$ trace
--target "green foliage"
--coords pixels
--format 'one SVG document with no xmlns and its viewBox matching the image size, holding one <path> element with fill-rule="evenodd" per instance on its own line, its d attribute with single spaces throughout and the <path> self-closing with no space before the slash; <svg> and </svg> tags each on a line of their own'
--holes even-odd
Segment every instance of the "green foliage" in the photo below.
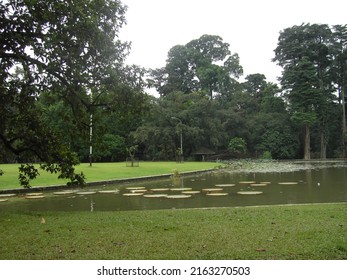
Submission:
<svg viewBox="0 0 347 280">
<path fill-rule="evenodd" d="M 260 138 L 259 145 L 256 147 L 261 151 L 269 151 L 274 159 L 291 159 L 296 157 L 299 149 L 299 140 L 292 133 L 288 128 L 284 128 L 279 130 L 270 129 L 265 132 Z"/>
<path fill-rule="evenodd" d="M 39 174 L 38 170 L 31 164 L 22 164 L 19 168 L 19 174 L 18 178 L 20 182 L 20 184 L 26 188 L 30 188 L 30 183 L 29 185 L 30 180 L 32 180 L 36 178 Z"/>
<path fill-rule="evenodd" d="M 230 90 L 233 81 L 232 77 L 239 78 L 243 72 L 239 57 L 236 53 L 231 55 L 229 48 L 229 44 L 224 42 L 221 37 L 213 35 L 204 35 L 199 38 L 191 41 L 185 45 L 178 45 L 171 48 L 168 54 L 167 65 L 163 68 L 150 71 L 152 75 L 150 81 L 150 85 L 154 86 L 161 95 L 167 95 L 176 91 L 180 91 L 186 94 L 196 91 L 204 92 L 211 100 L 214 93 L 221 94 Z"/>
<path fill-rule="evenodd" d="M 129 146 L 131 147 L 127 148 L 127 151 L 129 155 L 129 157 L 132 159 L 130 160 L 134 160 L 136 151 L 137 151 L 138 147 L 138 145 L 132 145 L 134 146 Z"/>
<path fill-rule="evenodd" d="M 233 137 L 229 142 L 228 148 L 230 152 L 237 156 L 241 156 L 245 154 L 247 151 L 247 145 L 245 140 L 239 137 Z"/>
<path fill-rule="evenodd" d="M 126 154 L 126 143 L 125 138 L 118 135 L 110 134 L 105 134 L 103 137 L 102 145 L 103 145 L 102 149 L 100 149 L 100 154 L 99 156 L 103 162 L 112 161 L 110 162 L 117 161 L 124 161 Z"/>
<path fill-rule="evenodd" d="M 1 33 L 7 35 L 0 37 L 0 162 L 42 162 L 42 167 L 74 183 L 83 183 L 84 174 L 75 174 L 74 164 L 88 159 L 89 144 L 93 144 L 93 156 L 94 160 L 111 161 L 125 160 L 128 146 L 138 145 L 139 154 L 144 154 L 143 158 L 153 160 L 174 159 L 180 146 L 180 135 L 182 131 L 184 156 L 188 158 L 194 151 L 204 147 L 226 156 L 230 139 L 243 139 L 248 149 L 231 145 L 231 151 L 238 156 L 246 154 L 257 157 L 267 151 L 276 159 L 299 157 L 303 144 L 303 127 L 312 140 L 311 152 L 326 150 L 330 156 L 336 151 L 344 151 L 347 144 L 340 128 L 345 118 L 346 61 L 347 47 L 346 26 L 337 25 L 332 27 L 322 24 L 305 24 L 284 29 L 280 34 L 274 60 L 284 69 L 281 79 L 282 88 L 275 84 L 267 82 L 263 74 L 257 73 L 248 75 L 242 83 L 237 82 L 243 72 L 239 56 L 230 52 L 229 45 L 220 36 L 204 35 L 183 45 L 173 46 L 169 51 L 166 65 L 159 69 L 147 70 L 137 66 L 125 66 L 124 62 L 130 47 L 129 43 L 117 41 L 117 34 L 125 22 L 126 7 L 118 0 L 94 2 L 90 1 L 69 2 L 63 5 L 58 1 L 6 1 L 0 3 L 1 13 L 3 20 L 0 24 Z M 30 186 L 29 181 L 37 175 L 34 169 L 24 164 L 20 176 L 22 184 Z M 156 98 L 143 93 L 146 85 L 156 88 L 161 97 Z M 91 143 L 89 137 L 90 115 L 93 115 L 93 135 Z M 339 101 L 332 93 L 336 85 Z M 181 119 L 181 123 L 173 122 L 172 117 Z"/>
<path fill-rule="evenodd" d="M 174 92 L 167 96 L 158 99 L 157 103 L 153 105 L 152 114 L 146 120 L 132 135 L 135 141 L 146 155 L 149 159 L 162 160 L 174 160 L 178 148 L 180 148 L 180 133 L 182 128 L 184 157 L 198 149 L 205 146 L 214 150 L 224 148 L 227 144 L 227 136 L 223 131 L 223 125 L 218 112 L 219 108 L 219 104 L 213 100 L 209 100 L 207 96 L 200 92 L 196 92 L 189 94 L 185 94 L 181 92 Z M 180 119 L 183 124 L 177 122 L 176 118 Z"/>
<path fill-rule="evenodd" d="M 261 157 L 261 159 L 266 160 L 271 160 L 272 158 L 271 152 L 270 151 L 267 151 L 263 152 L 263 153 Z"/>
<path fill-rule="evenodd" d="M 69 180 L 67 184 L 73 186 L 80 186 L 85 184 L 85 176 L 82 172 L 78 174 L 75 173 L 75 168 L 74 166 L 79 164 L 79 161 L 77 155 L 68 149 L 60 150 L 59 158 L 56 158 L 50 162 L 42 163 L 40 166 L 42 169 L 51 173 L 59 173 L 58 179 L 67 179 Z"/>
<path fill-rule="evenodd" d="M 321 158 L 326 158 L 327 147 L 331 139 L 330 134 L 331 132 L 330 127 L 334 127 L 337 120 L 332 108 L 336 102 L 336 98 L 333 93 L 337 83 L 340 98 L 344 97 L 345 83 L 345 63 L 341 62 L 346 46 L 346 42 L 343 38 L 344 31 L 344 26 L 335 26 L 332 28 L 325 24 L 302 24 L 302 25 L 284 29 L 280 34 L 277 48 L 275 50 L 275 56 L 274 60 L 284 69 L 281 82 L 286 92 L 285 96 L 289 103 L 293 121 L 305 127 L 305 158 L 309 158 L 309 154 L 311 149 L 310 142 L 310 129 L 316 129 L 319 133 L 311 135 L 321 138 L 320 145 L 320 154 Z M 345 110 L 342 110 L 342 126 L 345 126 Z M 345 108 L 345 103 L 341 106 Z M 337 138 L 342 139 L 341 135 Z"/>
<path fill-rule="evenodd" d="M 107 105 L 103 96 L 110 92 L 127 93 L 134 91 L 139 92 L 139 81 L 141 81 L 141 69 L 134 67 L 124 67 L 123 63 L 130 45 L 116 40 L 117 34 L 125 21 L 125 7 L 119 0 L 105 1 L 69 1 L 63 4 L 59 1 L 37 0 L 39 1 L 4 1 L 0 3 L 1 16 L 0 31 L 2 35 L 0 39 L 0 134 L 1 160 L 6 161 L 31 162 L 39 161 L 46 170 L 60 174 L 59 178 L 68 178 L 71 184 L 83 184 L 84 174 L 76 174 L 73 166 L 78 163 L 77 157 L 71 150 L 83 142 L 84 132 L 89 129 L 88 119 L 90 114 Z M 29 186 L 29 180 L 38 175 L 32 165 L 23 165 L 19 179 L 24 186 Z M 90 99 L 89 93 L 93 93 L 94 99 Z"/>
<path fill-rule="evenodd" d="M 294 112 L 291 119 L 296 123 L 303 125 L 307 125 L 309 126 L 313 125 L 316 121 L 317 120 L 317 116 L 315 112 Z"/>
</svg>

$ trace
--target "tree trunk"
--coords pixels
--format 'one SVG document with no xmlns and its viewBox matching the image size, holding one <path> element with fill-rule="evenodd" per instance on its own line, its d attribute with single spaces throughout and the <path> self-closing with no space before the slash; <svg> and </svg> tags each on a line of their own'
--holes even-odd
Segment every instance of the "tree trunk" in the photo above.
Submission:
<svg viewBox="0 0 347 280">
<path fill-rule="evenodd" d="M 342 146 L 342 157 L 344 158 L 346 155 L 345 138 L 346 140 L 346 116 L 345 91 L 345 85 L 344 81 L 342 84 L 341 91 L 342 110 L 342 138 L 341 142 Z"/>
<path fill-rule="evenodd" d="M 305 160 L 309 160 L 311 159 L 310 154 L 310 129 L 308 124 L 306 124 L 305 127 L 305 136 L 304 153 L 304 158 Z"/>
<path fill-rule="evenodd" d="M 321 159 L 326 159 L 327 142 L 328 142 L 325 136 L 325 133 L 323 132 L 321 132 L 320 147 L 321 151 L 320 152 Z"/>
</svg>

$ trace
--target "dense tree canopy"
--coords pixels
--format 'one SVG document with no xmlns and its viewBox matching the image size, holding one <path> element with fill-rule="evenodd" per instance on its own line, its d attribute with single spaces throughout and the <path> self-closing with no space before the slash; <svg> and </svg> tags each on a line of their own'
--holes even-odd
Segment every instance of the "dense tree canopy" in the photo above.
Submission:
<svg viewBox="0 0 347 280">
<path fill-rule="evenodd" d="M 82 1 L 40 1 L 20 1 L 10 0 L 0 2 L 0 36 L 0 141 L 2 161 L 32 162 L 36 160 L 45 163 L 42 167 L 52 172 L 60 172 L 62 177 L 68 177 L 72 182 L 83 183 L 83 174 L 75 175 L 73 165 L 79 161 L 73 152 L 69 140 L 76 139 L 81 131 L 87 131 L 89 116 L 99 108 L 112 108 L 120 103 L 119 97 L 122 93 L 130 98 L 134 94 L 136 78 L 141 69 L 130 69 L 123 64 L 130 44 L 121 42 L 116 38 L 119 30 L 125 22 L 126 7 L 118 0 Z M 33 166 L 21 170 L 34 170 Z M 130 104 L 122 99 L 122 103 Z"/>
<path fill-rule="evenodd" d="M 203 91 L 212 99 L 214 94 L 220 94 L 227 93 L 230 89 L 230 85 L 234 82 L 233 78 L 238 78 L 244 73 L 237 53 L 231 55 L 229 48 L 229 44 L 224 42 L 221 37 L 214 35 L 204 35 L 199 38 L 191 41 L 185 45 L 178 45 L 171 48 L 169 52 L 166 66 L 161 69 L 152 70 L 152 75 L 151 84 L 156 88 L 160 95 L 164 96 L 174 91 L 180 91 L 184 93 L 191 93 L 195 91 Z"/>
<path fill-rule="evenodd" d="M 137 156 L 149 160 L 173 160 L 183 154 L 186 159 L 193 158 L 196 151 L 214 151 L 213 159 L 229 159 L 233 157 L 259 157 L 280 159 L 322 157 L 344 157 L 346 143 L 347 25 L 304 24 L 287 28 L 280 32 L 273 60 L 283 68 L 280 84 L 268 82 L 262 73 L 251 73 L 242 79 L 243 70 L 238 53 L 232 54 L 229 49 L 230 45 L 219 36 L 206 34 L 183 45 L 173 46 L 168 52 L 166 64 L 160 69 L 144 69 L 138 66 L 125 65 L 124 61 L 130 50 L 130 44 L 119 40 L 117 36 L 120 29 L 125 23 L 126 8 L 119 0 L 71 1 L 59 0 L 51 1 L 7 0 L 0 3 L 0 163 L 21 162 L 19 179 L 25 186 L 40 173 L 32 163 L 38 162 L 44 170 L 60 174 L 60 178 L 68 178 L 73 184 L 84 183 L 84 174 L 75 174 L 74 166 L 80 161 L 92 160 L 89 146 L 93 146 L 93 160 L 108 161 L 123 161 L 130 147 L 137 147 Z M 159 98 L 145 94 L 145 88 L 154 88 L 160 94 Z"/>
<path fill-rule="evenodd" d="M 331 132 L 329 128 L 332 127 L 333 119 L 337 116 L 333 114 L 336 103 L 337 105 L 335 92 L 337 86 L 341 89 L 341 82 L 346 75 L 342 65 L 337 58 L 341 56 L 343 49 L 335 47 L 341 42 L 341 36 L 333 31 L 327 24 L 303 24 L 285 29 L 280 33 L 278 45 L 275 51 L 275 60 L 284 70 L 281 81 L 292 110 L 293 118 L 297 121 L 305 126 L 305 147 L 304 158 L 309 159 L 311 154 L 310 139 L 310 126 L 316 123 L 318 128 L 320 141 L 320 157 L 325 158 Z M 338 137 L 343 140 L 345 131 L 345 115 L 342 115 L 342 136 Z M 345 108 L 345 101 L 343 97 L 342 103 L 343 111 Z M 335 26 L 334 29 L 343 30 L 342 26 L 339 27 Z M 335 77 L 340 76 L 338 83 Z M 344 145 L 342 142 L 342 147 L 344 150 Z"/>
<path fill-rule="evenodd" d="M 237 55 L 230 55 L 229 46 L 219 36 L 205 35 L 184 45 L 175 46 L 169 51 L 166 66 L 160 69 L 152 70 L 150 83 L 162 94 L 155 106 L 160 107 L 160 116 L 153 110 L 154 115 L 148 120 L 152 128 L 167 134 L 158 138 L 166 140 L 166 151 L 169 144 L 171 152 L 163 151 L 163 155 L 173 155 L 176 146 L 174 129 L 168 129 L 169 123 L 158 122 L 157 118 L 176 116 L 182 120 L 184 130 L 185 156 L 202 146 L 220 152 L 219 156 L 231 157 L 227 149 L 230 139 L 244 139 L 247 144 L 247 153 L 243 156 L 260 156 L 267 151 L 275 158 L 287 158 L 302 157 L 308 159 L 312 156 L 324 158 L 344 155 L 345 127 L 345 105 L 344 91 L 346 74 L 344 57 L 346 46 L 344 26 L 330 26 L 323 24 L 303 24 L 281 30 L 274 60 L 283 68 L 283 75 L 280 79 L 282 88 L 275 84 L 267 82 L 264 74 L 258 73 L 247 75 L 242 83 L 238 80 L 243 71 Z M 149 154 L 152 146 L 161 147 L 155 142 L 138 140 Z M 198 104 L 203 111 L 194 110 L 192 104 Z M 138 130 L 143 135 L 147 128 L 142 125 Z M 210 97 L 197 102 L 196 97 L 202 98 L 205 96 Z M 192 124 L 195 119 L 201 119 L 198 125 Z M 194 146 L 189 146 L 193 138 Z M 339 144 L 335 139 L 342 139 Z M 202 101 L 209 105 L 203 106 Z M 176 107 L 178 101 L 180 106 Z"/>
</svg>

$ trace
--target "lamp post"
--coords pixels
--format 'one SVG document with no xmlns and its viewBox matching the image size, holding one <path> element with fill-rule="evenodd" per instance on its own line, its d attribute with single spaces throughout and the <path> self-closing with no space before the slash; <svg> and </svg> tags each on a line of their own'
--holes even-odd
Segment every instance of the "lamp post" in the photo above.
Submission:
<svg viewBox="0 0 347 280">
<path fill-rule="evenodd" d="M 92 163 L 93 149 L 92 145 L 93 143 L 93 115 L 91 109 L 90 110 L 90 115 L 89 132 L 89 161 L 90 167 L 92 167 Z M 90 92 L 90 103 L 92 107 L 93 98 L 92 97 L 92 92 Z"/>
<path fill-rule="evenodd" d="M 91 112 L 90 117 L 90 132 L 89 139 L 90 137 L 89 141 L 90 143 L 89 149 L 89 153 L 90 167 L 92 167 L 92 159 L 93 149 L 92 145 L 93 131 L 93 116 Z"/>
<path fill-rule="evenodd" d="M 181 162 L 181 158 L 183 155 L 183 129 L 182 129 L 183 127 L 181 119 L 180 119 L 176 117 L 171 117 L 171 119 L 178 120 L 180 125 L 180 160 Z"/>
</svg>

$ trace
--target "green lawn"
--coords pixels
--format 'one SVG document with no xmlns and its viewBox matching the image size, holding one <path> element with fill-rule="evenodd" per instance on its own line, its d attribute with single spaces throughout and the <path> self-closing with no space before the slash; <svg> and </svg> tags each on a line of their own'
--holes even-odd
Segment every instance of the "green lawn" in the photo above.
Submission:
<svg viewBox="0 0 347 280">
<path fill-rule="evenodd" d="M 102 212 L 52 212 L 0 213 L 0 259 L 108 259 L 112 260 L 117 259 L 184 259 L 246 259 L 325 259 L 330 260 L 347 259 L 347 203 L 340 204 L 289 206 L 281 206 L 188 210 L 130 211 Z"/>
<path fill-rule="evenodd" d="M 187 162 L 183 163 L 169 162 L 140 162 L 139 167 L 126 167 L 125 161 L 120 163 L 94 163 L 91 168 L 88 163 L 84 163 L 76 167 L 77 172 L 83 172 L 86 176 L 86 181 L 88 182 L 117 179 L 129 178 L 165 174 L 172 174 L 176 170 L 180 172 L 194 171 L 215 168 L 219 164 L 211 162 Z M 18 164 L 0 164 L 0 169 L 4 172 L 3 176 L 0 176 L 0 189 L 7 189 L 20 188 L 18 177 Z M 65 184 L 66 181 L 57 179 L 57 175 L 48 173 L 40 170 L 40 177 L 30 183 L 33 186 L 44 186 L 60 184 Z"/>
</svg>

